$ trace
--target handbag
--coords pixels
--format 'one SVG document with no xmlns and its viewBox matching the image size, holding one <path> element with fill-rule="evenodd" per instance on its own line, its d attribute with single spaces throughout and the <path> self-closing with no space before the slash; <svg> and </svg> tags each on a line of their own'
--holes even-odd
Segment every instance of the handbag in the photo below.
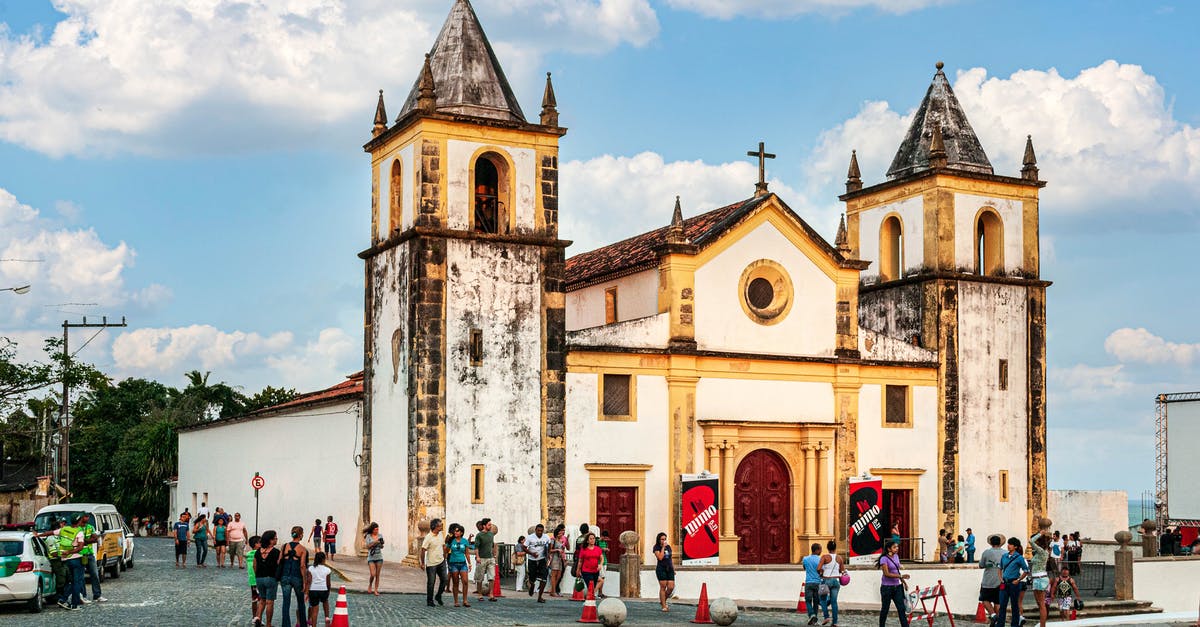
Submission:
<svg viewBox="0 0 1200 627">
<path fill-rule="evenodd" d="M 1084 609 L 1084 604 L 1083 600 L 1079 598 L 1074 598 L 1074 607 L 1076 611 Z"/>
<path fill-rule="evenodd" d="M 825 583 L 821 583 L 818 588 L 818 595 L 821 597 L 828 597 L 830 594 L 830 589 L 829 585 Z"/>
<path fill-rule="evenodd" d="M 845 572 L 840 576 L 839 581 L 841 586 L 847 586 L 851 580 L 849 572 Z"/>
<path fill-rule="evenodd" d="M 519 554 L 514 554 L 512 560 L 513 566 L 519 566 L 524 564 L 526 557 L 527 556 L 523 553 Z"/>
</svg>

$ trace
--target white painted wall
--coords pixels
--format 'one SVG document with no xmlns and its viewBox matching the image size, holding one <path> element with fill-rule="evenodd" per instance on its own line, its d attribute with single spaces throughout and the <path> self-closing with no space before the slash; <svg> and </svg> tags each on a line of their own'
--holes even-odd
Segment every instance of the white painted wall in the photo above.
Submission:
<svg viewBox="0 0 1200 627">
<path fill-rule="evenodd" d="M 659 277 L 657 269 L 652 269 L 603 283 L 568 292 L 566 296 L 566 329 L 570 331 L 604 325 L 606 317 L 605 293 L 609 288 L 617 287 L 617 321 L 623 321 L 652 316 L 658 314 L 658 297 Z"/>
<path fill-rule="evenodd" d="M 209 511 L 221 506 L 230 513 L 240 512 L 250 532 L 255 530 L 255 499 L 250 480 L 259 471 L 267 482 L 259 497 L 258 532 L 274 529 L 286 538 L 291 526 L 298 525 L 310 530 L 314 519 L 332 515 L 339 524 L 339 552 L 352 551 L 358 515 L 359 473 L 353 457 L 360 452 L 361 427 L 358 401 L 341 401 L 292 411 L 281 414 L 179 433 L 177 508 L 189 507 L 194 512 L 192 494 L 197 494 L 197 505 L 207 492 Z M 179 512 L 170 512 L 175 519 Z"/>
<path fill-rule="evenodd" d="M 653 466 L 645 475 L 646 485 L 644 523 L 645 536 L 651 537 L 669 527 L 670 475 L 667 468 L 669 449 L 667 384 L 663 376 L 636 376 L 637 422 L 598 421 L 598 375 L 593 373 L 567 373 L 566 439 L 567 478 L 566 516 L 568 520 L 588 520 L 591 506 L 589 474 L 584 465 L 593 463 L 622 464 L 649 464 Z M 609 530 L 615 540 L 620 530 Z"/>
<path fill-rule="evenodd" d="M 915 528 L 910 529 L 914 536 L 925 538 L 927 557 L 937 552 L 938 471 L 940 464 L 938 457 L 937 393 L 935 386 L 914 386 L 910 389 L 914 425 L 910 428 L 882 427 L 883 419 L 882 385 L 864 384 L 859 393 L 858 438 L 858 465 L 860 473 L 873 468 L 921 469 L 925 471 L 918 480 L 918 515 Z"/>
<path fill-rule="evenodd" d="M 1196 586 L 1200 579 L 1200 557 L 1161 557 L 1159 558 L 1135 558 L 1133 566 L 1134 582 L 1133 597 L 1138 600 L 1152 601 L 1154 606 L 1160 608 L 1165 612 L 1192 612 L 1194 616 L 1200 606 L 1200 589 Z"/>
<path fill-rule="evenodd" d="M 413 144 L 408 144 L 387 154 L 378 164 L 379 196 L 377 226 L 377 238 L 382 239 L 388 237 L 395 228 L 406 229 L 412 225 L 414 218 L 414 205 L 419 182 L 413 159 Z M 402 182 L 407 188 L 402 190 L 402 221 L 400 225 L 390 224 L 391 182 L 392 163 L 398 158 L 401 162 L 402 169 L 401 174 Z"/>
<path fill-rule="evenodd" d="M 924 232 L 924 217 L 923 196 L 916 196 L 863 211 L 859 215 L 859 235 L 860 259 L 872 262 L 871 266 L 861 272 L 860 278 L 869 283 L 878 280 L 880 227 L 884 218 L 894 213 L 899 215 L 902 225 L 903 252 L 902 265 L 905 275 L 920 268 L 924 262 L 923 244 Z"/>
<path fill-rule="evenodd" d="M 375 350 L 371 360 L 374 376 L 366 379 L 366 385 L 370 385 L 372 409 L 371 519 L 379 524 L 386 539 L 384 555 L 390 561 L 401 559 L 408 553 L 408 454 L 409 431 L 408 360 L 403 351 L 412 343 L 407 331 L 408 323 L 407 291 L 401 288 L 411 244 L 406 242 L 374 257 L 372 261 L 379 268 L 374 286 L 376 307 L 372 331 Z M 400 330 L 398 354 L 393 352 L 392 339 L 396 330 Z"/>
<path fill-rule="evenodd" d="M 1124 530 L 1128 527 L 1128 497 L 1126 491 L 1116 490 L 1050 490 L 1048 494 L 1048 515 L 1054 522 L 1054 529 L 1067 533 L 1077 531 L 1081 532 L 1082 537 L 1100 540 L 1111 540 L 1117 531 Z"/>
<path fill-rule="evenodd" d="M 570 347 L 603 346 L 619 346 L 631 348 L 665 348 L 669 342 L 670 322 L 670 314 L 668 312 L 616 323 L 567 332 L 567 342 Z"/>
<path fill-rule="evenodd" d="M 959 489 L 960 525 L 975 528 L 978 538 L 998 532 L 1007 537 L 1025 529 L 1028 488 L 1027 383 L 1027 325 L 1025 287 L 959 281 L 958 309 L 959 329 Z M 998 390 L 999 362 L 1001 358 L 1009 359 L 1008 391 Z M 999 471 L 1007 469 L 1009 477 L 1009 501 L 999 501 Z"/>
<path fill-rule="evenodd" d="M 758 353 L 765 354 L 833 355 L 836 339 L 835 313 L 836 293 L 834 282 L 797 248 L 772 224 L 764 223 L 695 271 L 695 331 L 699 349 Z M 781 265 L 789 275 L 794 289 L 794 301 L 790 311 L 782 321 L 770 326 L 764 326 L 750 319 L 743 309 L 740 279 L 743 272 L 751 263 L 763 259 L 771 260 Z"/>
<path fill-rule="evenodd" d="M 738 420 L 772 422 L 817 422 L 832 423 L 834 419 L 834 401 L 832 384 L 824 382 L 809 382 L 739 379 L 703 378 L 697 383 L 696 414 L 698 420 Z"/>
<path fill-rule="evenodd" d="M 447 241 L 446 326 L 446 494 L 447 520 L 468 525 L 487 515 L 506 533 L 532 525 L 540 518 L 542 486 L 541 481 L 541 289 L 538 248 L 461 240 Z M 484 504 L 471 504 L 471 464 L 485 465 Z M 483 329 L 483 365 L 471 366 L 468 351 L 470 329 Z"/>
<path fill-rule="evenodd" d="M 1006 272 L 1014 272 L 1020 270 L 1023 262 L 1023 234 L 1022 203 L 1014 200 L 960 193 L 955 193 L 954 198 L 955 224 L 955 257 L 957 268 L 973 272 L 975 268 L 975 258 L 974 254 L 976 217 L 979 211 L 985 206 L 994 209 L 1002 220 L 1004 229 L 1004 268 Z"/>
<path fill-rule="evenodd" d="M 473 204 L 470 186 L 470 176 L 473 164 L 470 157 L 479 149 L 489 145 L 496 152 L 506 154 L 511 158 L 514 169 L 509 212 L 516 212 L 515 230 L 519 233 L 532 232 L 535 228 L 535 211 L 536 153 L 530 149 L 496 146 L 488 144 L 458 140 L 448 140 L 446 157 L 443 162 L 447 191 L 448 226 L 452 229 L 469 229 Z"/>
</svg>

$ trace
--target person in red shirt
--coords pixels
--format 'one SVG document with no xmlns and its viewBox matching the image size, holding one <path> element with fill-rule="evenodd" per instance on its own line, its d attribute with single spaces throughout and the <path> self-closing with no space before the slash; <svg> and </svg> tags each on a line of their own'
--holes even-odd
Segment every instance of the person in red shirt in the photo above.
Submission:
<svg viewBox="0 0 1200 627">
<path fill-rule="evenodd" d="M 602 560 L 602 551 L 596 542 L 596 537 L 594 533 L 588 533 L 585 537 L 585 542 L 579 553 L 580 565 L 579 570 L 585 586 L 589 590 L 593 590 L 597 584 Z"/>
<path fill-rule="evenodd" d="M 336 538 L 338 531 L 338 526 L 334 521 L 333 516 L 329 514 L 324 529 L 324 548 L 328 561 L 332 562 L 336 553 Z"/>
</svg>

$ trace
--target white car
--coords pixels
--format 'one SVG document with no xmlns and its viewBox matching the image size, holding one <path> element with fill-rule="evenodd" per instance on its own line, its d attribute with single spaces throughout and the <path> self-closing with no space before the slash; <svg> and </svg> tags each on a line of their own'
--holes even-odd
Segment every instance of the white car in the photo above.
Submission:
<svg viewBox="0 0 1200 627">
<path fill-rule="evenodd" d="M 55 579 L 50 562 L 48 550 L 42 540 L 29 531 L 0 531 L 0 602 L 24 601 L 32 612 L 41 612 L 43 605 L 43 597 L 55 594 Z"/>
</svg>

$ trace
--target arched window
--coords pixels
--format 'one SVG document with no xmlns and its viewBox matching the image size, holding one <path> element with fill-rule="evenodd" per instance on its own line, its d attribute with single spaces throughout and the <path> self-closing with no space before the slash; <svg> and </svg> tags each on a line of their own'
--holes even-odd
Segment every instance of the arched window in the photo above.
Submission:
<svg viewBox="0 0 1200 627">
<path fill-rule="evenodd" d="M 389 222 L 389 233 L 397 230 L 402 227 L 402 201 L 403 197 L 402 172 L 402 165 L 400 159 L 393 160 L 390 177 Z"/>
<path fill-rule="evenodd" d="M 508 229 L 509 193 L 508 168 L 506 160 L 494 153 L 485 153 L 476 160 L 474 168 L 474 183 L 475 187 L 472 229 L 477 232 L 490 233 L 506 233 Z"/>
<path fill-rule="evenodd" d="M 899 216 L 892 215 L 885 218 L 880 228 L 879 267 L 879 276 L 881 281 L 887 281 L 901 278 L 903 273 L 904 254 L 903 247 L 903 228 Z"/>
<path fill-rule="evenodd" d="M 1003 235 L 1003 225 L 1001 219 L 993 210 L 982 211 L 977 219 L 975 230 L 976 273 L 983 275 L 996 275 L 1004 273 Z"/>
</svg>

